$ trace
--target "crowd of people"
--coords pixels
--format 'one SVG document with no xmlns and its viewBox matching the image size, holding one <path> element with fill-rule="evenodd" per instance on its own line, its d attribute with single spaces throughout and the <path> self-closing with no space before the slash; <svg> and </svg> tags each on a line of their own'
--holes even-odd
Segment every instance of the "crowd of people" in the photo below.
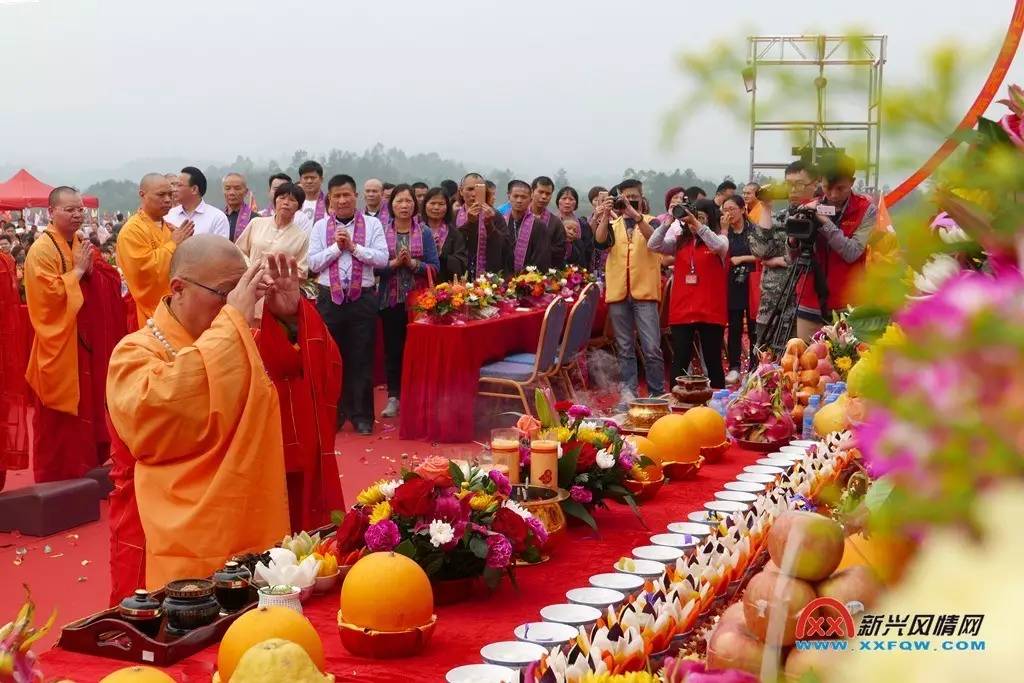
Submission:
<svg viewBox="0 0 1024 683">
<path fill-rule="evenodd" d="M 430 187 L 424 182 L 396 184 L 338 174 L 325 179 L 322 165 L 310 160 L 299 167 L 297 180 L 279 172 L 267 179 L 265 207 L 261 211 L 245 176 L 233 172 L 222 179 L 224 210 L 207 203 L 208 178 L 196 167 L 142 177 L 138 212 L 89 224 L 81 193 L 65 185 L 51 191 L 47 226 L 5 225 L 0 237 L 0 284 L 6 301 L 13 297 L 15 267 L 34 334 L 25 377 L 34 402 L 33 465 L 36 482 L 77 478 L 110 459 L 113 600 L 139 585 L 159 586 L 170 576 L 206 574 L 227 554 L 267 547 L 289 529 L 315 528 L 342 504 L 333 439 L 347 421 L 360 434 L 372 434 L 374 422 L 372 372 L 378 325 L 382 328 L 388 395 L 383 417 L 397 416 L 411 294 L 435 281 L 576 265 L 598 274 L 616 344 L 624 402 L 639 392 L 638 348 L 648 393 L 661 396 L 689 367 L 697 347 L 713 388 L 739 380 L 743 347 L 754 348 L 758 340 L 810 335 L 830 312 L 844 307 L 876 218 L 871 199 L 853 192 L 854 163 L 842 156 L 822 171 L 797 160 L 785 170 L 786 209 L 771 211 L 782 190 L 723 182 L 710 194 L 698 187 L 670 189 L 656 209 L 636 178 L 589 190 L 585 207 L 575 187 L 558 187 L 546 176 L 508 182 L 505 202 L 497 205 L 496 188 L 477 172 Z M 798 216 L 813 216 L 813 237 L 794 238 L 791 222 Z M 662 340 L 668 330 L 671 375 L 667 375 Z M 266 521 L 257 531 L 246 524 L 254 513 Z M 261 443 L 257 468 L 251 443 Z M 224 504 L 245 492 L 243 505 Z M 809 253 L 814 267 L 798 268 Z"/>
<path fill-rule="evenodd" d="M 166 175 L 150 174 L 140 188 L 141 208 L 127 220 L 120 214 L 84 221 L 80 233 L 110 262 L 120 266 L 136 304 L 138 325 L 144 325 L 164 293 L 162 286 L 128 272 L 155 240 L 177 244 L 196 234 L 216 234 L 233 241 L 251 263 L 275 252 L 295 257 L 301 276 L 314 284 L 316 303 L 347 367 L 336 420 L 339 429 L 348 421 L 363 434 L 373 431 L 372 372 L 378 318 L 382 326 L 388 397 L 382 417 L 398 416 L 408 296 L 426 283 L 473 277 L 486 271 L 513 274 L 531 266 L 542 270 L 577 264 L 601 276 L 617 349 L 624 400 L 638 393 L 638 348 L 649 393 L 659 395 L 671 388 L 671 379 L 685 373 L 696 349 L 714 388 L 738 383 L 746 349 L 753 349 L 769 326 L 787 325 L 787 331 L 773 337 L 810 336 L 830 311 L 845 307 L 853 271 L 862 265 L 876 210 L 868 197 L 853 193 L 854 162 L 842 156 L 820 171 L 798 160 L 785 169 L 787 207 L 773 213 L 773 200 L 783 197 L 751 182 L 741 187 L 726 179 L 710 194 L 700 187 L 670 188 L 661 207 L 653 208 L 639 180 L 627 179 L 610 188 L 590 187 L 583 207 L 576 188 L 556 187 L 549 177 L 509 181 L 500 205 L 495 185 L 476 173 L 431 187 L 425 181 L 398 185 L 371 178 L 361 184 L 344 174 L 327 179 L 318 161 L 303 162 L 295 179 L 281 172 L 268 177 L 263 210 L 243 174 L 231 173 L 222 178 L 223 210 L 207 202 L 208 180 L 196 166 Z M 832 206 L 815 214 L 820 225 L 814 259 L 828 290 L 824 313 L 814 282 L 787 283 L 797 254 L 784 226 L 794 207 Z M 44 231 L 24 222 L 4 225 L 0 247 L 14 258 L 21 280 L 27 249 Z M 668 325 L 671 343 L 662 347 L 662 331 Z M 170 247 L 159 258 L 169 263 Z"/>
</svg>

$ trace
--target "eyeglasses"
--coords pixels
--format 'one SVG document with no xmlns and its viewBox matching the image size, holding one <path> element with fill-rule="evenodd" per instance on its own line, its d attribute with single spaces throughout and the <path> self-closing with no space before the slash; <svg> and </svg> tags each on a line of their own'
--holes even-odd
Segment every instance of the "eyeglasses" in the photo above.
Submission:
<svg viewBox="0 0 1024 683">
<path fill-rule="evenodd" d="M 181 279 L 205 290 L 225 301 L 230 292 L 225 292 L 205 285 L 187 277 L 182 277 Z"/>
<path fill-rule="evenodd" d="M 799 191 L 805 189 L 816 186 L 816 181 L 790 181 L 786 180 L 786 185 L 791 188 Z"/>
</svg>

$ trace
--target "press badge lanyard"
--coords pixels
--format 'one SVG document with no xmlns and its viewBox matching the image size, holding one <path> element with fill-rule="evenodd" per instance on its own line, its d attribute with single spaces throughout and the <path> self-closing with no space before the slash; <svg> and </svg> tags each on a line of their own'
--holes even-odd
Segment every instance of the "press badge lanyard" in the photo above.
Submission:
<svg viewBox="0 0 1024 683">
<path fill-rule="evenodd" d="M 696 244 L 698 239 L 697 235 L 692 235 L 692 243 L 691 243 L 689 256 L 690 266 L 689 272 L 684 276 L 684 283 L 687 285 L 698 285 L 698 278 L 696 270 L 695 260 Z"/>
</svg>

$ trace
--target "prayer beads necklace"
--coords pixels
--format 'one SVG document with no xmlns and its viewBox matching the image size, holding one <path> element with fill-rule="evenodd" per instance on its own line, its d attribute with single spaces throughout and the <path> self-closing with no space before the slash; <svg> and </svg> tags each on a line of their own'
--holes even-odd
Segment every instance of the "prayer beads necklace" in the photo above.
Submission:
<svg viewBox="0 0 1024 683">
<path fill-rule="evenodd" d="M 170 355 L 172 359 L 176 358 L 177 351 L 166 338 L 161 330 L 156 325 L 153 319 L 149 318 L 147 321 L 147 325 L 155 338 L 163 345 Z"/>
</svg>

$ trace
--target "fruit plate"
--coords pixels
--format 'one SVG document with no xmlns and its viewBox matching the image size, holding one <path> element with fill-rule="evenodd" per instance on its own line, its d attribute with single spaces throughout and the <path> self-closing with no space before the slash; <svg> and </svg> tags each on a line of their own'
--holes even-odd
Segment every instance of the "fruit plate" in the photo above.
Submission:
<svg viewBox="0 0 1024 683">
<path fill-rule="evenodd" d="M 763 442 L 740 440 L 735 441 L 737 445 L 744 450 L 769 453 L 778 451 L 778 449 L 790 443 L 788 439 L 783 439 L 777 441 Z"/>
<path fill-rule="evenodd" d="M 623 483 L 626 489 L 630 491 L 637 502 L 647 501 L 655 497 L 665 482 L 665 477 L 663 474 L 659 479 L 652 481 L 639 481 L 630 479 L 626 479 Z"/>
<path fill-rule="evenodd" d="M 711 463 L 718 462 L 724 454 L 729 449 L 732 444 L 728 439 L 717 445 L 709 447 L 702 447 L 700 450 L 700 454 L 706 462 Z"/>
<path fill-rule="evenodd" d="M 690 479 L 696 476 L 704 461 L 704 456 L 699 456 L 696 461 L 686 462 L 663 462 L 662 466 L 665 476 L 672 481 L 676 481 Z"/>
<path fill-rule="evenodd" d="M 346 650 L 357 656 L 381 659 L 411 656 L 420 653 L 429 643 L 437 622 L 437 616 L 433 615 L 428 623 L 422 626 L 394 632 L 385 632 L 362 628 L 345 622 L 339 609 L 338 616 L 338 625 L 341 641 Z"/>
</svg>

